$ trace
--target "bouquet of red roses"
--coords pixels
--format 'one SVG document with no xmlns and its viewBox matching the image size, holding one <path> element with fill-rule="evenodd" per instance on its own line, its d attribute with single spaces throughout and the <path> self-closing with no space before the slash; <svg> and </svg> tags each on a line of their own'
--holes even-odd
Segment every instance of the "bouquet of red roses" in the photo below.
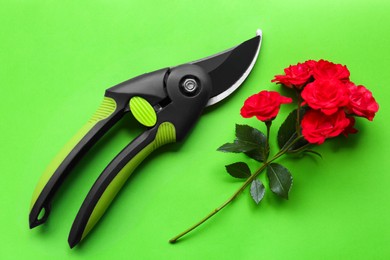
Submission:
<svg viewBox="0 0 390 260">
<path fill-rule="evenodd" d="M 226 166 L 227 172 L 233 177 L 243 179 L 244 183 L 229 199 L 199 222 L 169 241 L 173 243 L 178 239 L 203 223 L 213 216 L 235 199 L 242 191 L 250 185 L 250 193 L 254 201 L 258 204 L 265 195 L 265 187 L 257 176 L 265 170 L 269 181 L 270 190 L 275 194 L 287 200 L 292 184 L 292 176 L 288 169 L 274 161 L 285 154 L 310 153 L 322 156 L 316 151 L 312 150 L 313 146 L 322 144 L 327 139 L 342 135 L 346 136 L 359 132 L 354 127 L 356 117 L 362 117 L 372 121 L 379 107 L 371 92 L 363 86 L 354 84 L 350 79 L 350 73 L 346 66 L 323 60 L 316 61 L 308 59 L 308 61 L 289 66 L 282 75 L 276 75 L 272 81 L 291 89 L 295 92 L 296 100 L 296 108 L 287 117 L 278 130 L 277 139 L 279 150 L 270 158 L 269 136 L 272 123 L 277 116 L 281 105 L 294 102 L 292 98 L 283 96 L 275 91 L 262 91 L 249 97 L 245 100 L 244 105 L 241 109 L 241 115 L 245 118 L 255 117 L 265 123 L 267 133 L 263 133 L 257 129 L 247 125 L 236 125 L 235 140 L 231 143 L 226 143 L 217 149 L 222 152 L 243 153 L 262 164 L 253 174 L 245 162 L 237 162 Z"/>
</svg>

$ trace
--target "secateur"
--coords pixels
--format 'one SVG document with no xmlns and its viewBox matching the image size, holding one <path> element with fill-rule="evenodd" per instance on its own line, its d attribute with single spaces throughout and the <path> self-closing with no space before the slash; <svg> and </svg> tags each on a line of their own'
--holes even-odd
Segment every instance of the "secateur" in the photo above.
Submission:
<svg viewBox="0 0 390 260">
<path fill-rule="evenodd" d="M 146 131 L 142 133 L 127 145 L 106 167 L 93 185 L 82 204 L 72 225 L 68 240 L 71 248 L 78 244 L 86 236 L 99 220 L 123 185 L 138 165 L 153 151 L 165 144 L 182 141 L 201 115 L 204 109 L 224 99 L 236 90 L 245 80 L 254 66 L 261 46 L 262 34 L 258 29 L 256 36 L 232 48 L 206 58 L 180 65 L 165 68 L 130 79 L 106 90 L 103 101 L 92 117 L 63 148 L 48 166 L 38 183 L 33 194 L 30 209 L 29 219 L 30 229 L 43 224 L 50 214 L 51 202 L 59 188 L 72 169 L 101 137 L 129 111 L 138 122 L 147 127 Z"/>
</svg>

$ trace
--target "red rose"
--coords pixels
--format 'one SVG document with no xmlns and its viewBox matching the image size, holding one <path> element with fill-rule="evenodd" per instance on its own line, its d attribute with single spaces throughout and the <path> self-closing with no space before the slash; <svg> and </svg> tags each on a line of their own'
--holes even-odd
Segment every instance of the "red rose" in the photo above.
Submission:
<svg viewBox="0 0 390 260">
<path fill-rule="evenodd" d="M 246 101 L 245 99 L 244 105 L 241 109 L 241 115 L 245 118 L 249 118 L 255 116 L 260 120 L 264 122 L 266 121 L 273 120 L 277 115 L 279 111 L 281 103 L 282 104 L 292 103 L 292 99 L 287 97 L 281 96 L 278 92 L 274 91 L 261 91 L 260 93 L 250 96 Z"/>
<path fill-rule="evenodd" d="M 315 80 L 315 81 L 307 85 L 302 92 L 301 95 L 304 100 L 311 108 L 316 109 L 320 109 L 325 115 L 330 115 L 338 111 L 339 108 L 347 105 L 349 101 L 347 88 L 344 83 L 338 80 Z"/>
<path fill-rule="evenodd" d="M 313 60 L 309 60 L 305 61 L 305 64 L 312 70 L 313 70 L 317 63 L 317 61 Z"/>
<path fill-rule="evenodd" d="M 318 110 L 311 110 L 307 111 L 303 118 L 301 123 L 302 129 L 302 133 L 304 137 L 309 143 L 318 144 L 322 144 L 326 139 L 331 137 L 335 137 L 341 134 L 350 124 L 350 120 L 346 116 L 345 112 L 341 108 L 338 112 L 331 115 L 326 115 Z"/>
<path fill-rule="evenodd" d="M 366 118 L 371 121 L 372 121 L 375 115 L 379 108 L 378 104 L 375 100 L 371 92 L 362 85 L 357 86 L 351 82 L 347 84 L 349 96 L 349 103 L 347 107 L 349 112 L 356 114 L 357 116 L 361 116 Z"/>
<path fill-rule="evenodd" d="M 349 124 L 344 130 L 342 133 L 345 137 L 348 137 L 349 134 L 355 134 L 359 131 L 358 130 L 354 128 L 355 122 L 355 118 L 353 117 L 347 117 L 349 120 Z"/>
<path fill-rule="evenodd" d="M 274 79 L 270 82 L 275 82 L 279 84 L 282 84 L 290 88 L 294 87 L 298 89 L 301 89 L 304 85 L 308 83 L 311 78 L 312 74 L 312 70 L 313 64 L 315 61 L 310 60 L 303 63 L 299 63 L 296 65 L 292 65 L 285 69 L 284 68 L 285 75 L 276 75 Z"/>
<path fill-rule="evenodd" d="M 349 80 L 350 73 L 346 66 L 340 65 L 342 64 L 337 64 L 327 61 L 323 60 L 319 60 L 313 69 L 313 75 L 315 79 L 320 80 L 331 80 L 335 79 L 342 80 L 342 81 Z"/>
</svg>

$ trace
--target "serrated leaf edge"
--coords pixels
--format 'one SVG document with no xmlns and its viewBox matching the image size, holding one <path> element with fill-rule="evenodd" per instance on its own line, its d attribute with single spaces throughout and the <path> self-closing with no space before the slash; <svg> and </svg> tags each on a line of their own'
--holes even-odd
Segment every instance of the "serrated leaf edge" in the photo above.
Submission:
<svg viewBox="0 0 390 260">
<path fill-rule="evenodd" d="M 279 165 L 283 167 L 284 169 L 285 167 L 279 164 L 274 163 L 267 165 L 267 169 L 269 167 L 271 169 L 275 176 L 280 186 L 283 190 L 284 192 L 285 190 L 280 180 L 280 179 L 276 173 L 273 169 L 271 165 Z M 279 196 L 283 197 L 284 198 L 288 199 L 288 196 L 290 191 L 293 184 L 293 179 L 291 174 L 289 174 L 291 179 L 291 184 L 287 191 L 286 196 L 287 197 L 282 196 L 279 194 L 278 194 L 271 189 L 271 190 Z"/>
<path fill-rule="evenodd" d="M 230 165 L 225 165 L 226 170 L 229 174 L 231 176 L 238 179 L 246 179 L 250 177 L 251 175 L 250 169 L 248 165 L 244 162 L 235 162 L 237 163 L 228 164 Z M 242 177 L 236 176 L 231 173 L 228 168 L 229 166 L 238 165 L 238 164 L 242 165 L 245 169 L 246 170 L 237 169 L 245 175 L 247 176 Z"/>
<path fill-rule="evenodd" d="M 253 200 L 254 200 L 256 204 L 259 204 L 263 198 L 265 193 L 265 188 L 263 184 L 260 180 L 256 179 L 254 179 L 251 184 L 250 191 L 251 196 Z M 258 188 L 262 188 L 261 192 L 260 190 L 260 198 L 256 198 L 258 197 L 255 195 L 259 194 L 258 190 L 260 189 Z M 255 192 L 252 191 L 255 189 Z"/>
</svg>

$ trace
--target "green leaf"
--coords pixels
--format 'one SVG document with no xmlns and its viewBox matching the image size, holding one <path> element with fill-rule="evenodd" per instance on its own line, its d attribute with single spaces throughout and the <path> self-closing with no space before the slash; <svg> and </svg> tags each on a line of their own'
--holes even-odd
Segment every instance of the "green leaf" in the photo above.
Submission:
<svg viewBox="0 0 390 260">
<path fill-rule="evenodd" d="M 265 148 L 266 142 L 266 136 L 260 131 L 250 126 L 246 125 L 240 125 L 236 124 L 236 137 L 237 137 L 236 141 L 250 145 L 252 145 L 256 146 L 256 148 L 251 150 L 245 151 L 245 154 L 251 158 L 252 158 L 258 161 L 262 162 L 265 160 L 266 156 L 266 146 Z"/>
<path fill-rule="evenodd" d="M 280 149 L 287 146 L 288 145 L 298 136 L 296 127 L 297 121 L 297 108 L 290 113 L 286 119 L 279 128 L 277 140 L 278 140 L 278 145 Z M 309 143 L 305 139 L 301 139 L 292 146 L 289 150 L 289 151 L 293 151 L 298 149 Z M 302 107 L 300 109 L 300 121 L 301 121 L 307 109 L 308 108 Z"/>
<path fill-rule="evenodd" d="M 285 199 L 288 199 L 288 195 L 290 190 L 292 186 L 293 179 L 291 174 L 290 173 L 286 168 L 279 164 L 275 163 L 272 163 L 267 166 L 267 174 L 269 181 L 270 189 L 276 194 L 281 197 Z"/>
<path fill-rule="evenodd" d="M 247 156 L 255 160 L 260 162 L 264 162 L 266 157 L 266 153 L 264 148 L 262 146 L 261 148 L 257 148 L 257 149 L 246 152 L 245 153 Z"/>
<path fill-rule="evenodd" d="M 254 150 L 258 148 L 258 145 L 250 143 L 244 142 L 238 141 L 240 140 L 235 140 L 234 143 L 227 143 L 218 148 L 217 151 L 226 152 L 238 153 L 251 151 Z"/>
<path fill-rule="evenodd" d="M 266 141 L 266 138 L 264 134 L 260 131 L 259 130 L 247 125 L 240 125 L 236 124 L 236 134 L 237 140 L 239 140 L 243 142 L 253 143 L 254 144 L 261 145 L 265 145 Z"/>
<path fill-rule="evenodd" d="M 228 165 L 225 166 L 228 173 L 233 177 L 242 179 L 246 179 L 251 176 L 251 173 L 249 168 L 247 164 L 243 162 L 238 162 L 236 163 L 235 163 Z"/>
<path fill-rule="evenodd" d="M 277 139 L 279 148 L 282 149 L 288 142 L 293 140 L 293 135 L 295 134 L 296 136 L 296 127 L 297 113 L 296 109 L 290 113 L 280 127 L 278 133 Z"/>
<path fill-rule="evenodd" d="M 250 189 L 250 193 L 253 199 L 256 203 L 257 205 L 263 199 L 265 192 L 265 188 L 263 184 L 260 180 L 256 179 L 252 181 Z"/>
</svg>

